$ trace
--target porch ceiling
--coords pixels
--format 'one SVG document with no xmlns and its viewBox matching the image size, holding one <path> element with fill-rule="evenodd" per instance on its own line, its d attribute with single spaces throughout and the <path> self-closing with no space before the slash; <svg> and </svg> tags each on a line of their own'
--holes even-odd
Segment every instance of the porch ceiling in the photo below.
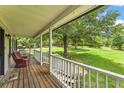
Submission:
<svg viewBox="0 0 124 93">
<path fill-rule="evenodd" d="M 54 27 L 53 28 L 53 29 L 58 27 L 71 20 L 99 6 L 93 5 L 83 5 L 79 6 L 65 5 L 30 5 L 6 6 L 2 6 L 1 4 L 0 9 L 0 26 L 6 30 L 6 31 L 12 35 L 15 35 L 19 37 L 33 37 L 37 36 L 42 33 L 47 31 L 50 26 Z"/>
</svg>

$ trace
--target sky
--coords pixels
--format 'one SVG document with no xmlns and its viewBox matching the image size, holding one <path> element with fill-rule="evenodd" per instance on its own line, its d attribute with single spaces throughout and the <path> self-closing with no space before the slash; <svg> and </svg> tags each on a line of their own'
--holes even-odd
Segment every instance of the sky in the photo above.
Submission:
<svg viewBox="0 0 124 93">
<path fill-rule="evenodd" d="M 108 7 L 105 12 L 111 10 L 117 10 L 120 14 L 121 15 L 117 17 L 116 24 L 120 24 L 118 23 L 124 24 L 124 4 L 123 6 L 121 5 L 112 5 Z"/>
</svg>

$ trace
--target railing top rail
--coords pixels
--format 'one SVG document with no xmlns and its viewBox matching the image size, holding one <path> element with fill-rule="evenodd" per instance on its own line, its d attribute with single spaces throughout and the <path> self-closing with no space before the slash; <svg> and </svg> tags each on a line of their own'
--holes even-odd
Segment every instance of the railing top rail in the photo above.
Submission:
<svg viewBox="0 0 124 93">
<path fill-rule="evenodd" d="M 40 50 L 36 50 L 36 49 L 33 51 L 40 52 Z M 47 51 L 42 51 L 42 53 L 47 53 Z"/>
<path fill-rule="evenodd" d="M 53 54 L 51 56 L 64 60 L 75 64 L 78 65 L 83 66 L 81 67 L 85 67 L 92 70 L 96 70 L 95 71 L 103 73 L 109 76 L 111 76 L 115 78 L 124 80 L 124 75 L 119 74 L 105 70 L 91 66 L 81 63 L 71 60 L 67 59 L 63 57 L 57 56 Z"/>
<path fill-rule="evenodd" d="M 33 50 L 39 52 L 41 51 L 39 50 Z"/>
</svg>

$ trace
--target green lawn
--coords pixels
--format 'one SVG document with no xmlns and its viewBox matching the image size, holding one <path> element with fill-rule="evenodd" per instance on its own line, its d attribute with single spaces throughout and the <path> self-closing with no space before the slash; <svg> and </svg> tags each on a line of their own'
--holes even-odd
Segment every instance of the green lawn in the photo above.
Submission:
<svg viewBox="0 0 124 93">
<path fill-rule="evenodd" d="M 124 74 L 124 51 L 114 50 L 113 49 L 104 47 L 100 48 L 96 49 L 98 48 L 81 47 L 83 48 L 73 49 L 75 48 L 69 48 L 68 51 L 68 56 L 69 54 L 68 58 L 76 61 L 82 63 L 94 66 L 100 68 L 114 72 L 121 74 Z M 61 55 L 63 54 L 63 48 L 57 47 L 53 47 L 53 53 L 57 53 Z M 45 48 L 44 47 L 44 51 L 46 51 L 49 49 Z"/>
</svg>

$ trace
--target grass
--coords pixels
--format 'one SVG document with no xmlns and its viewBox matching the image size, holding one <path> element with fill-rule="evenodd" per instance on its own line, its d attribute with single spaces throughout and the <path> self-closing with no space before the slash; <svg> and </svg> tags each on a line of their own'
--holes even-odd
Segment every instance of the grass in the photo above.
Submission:
<svg viewBox="0 0 124 93">
<path fill-rule="evenodd" d="M 68 51 L 68 58 L 76 61 L 82 63 L 86 64 L 100 68 L 114 72 L 121 74 L 124 74 L 124 51 L 114 50 L 113 50 L 109 48 L 104 47 L 100 48 L 96 49 L 98 48 L 94 48 L 85 47 L 76 49 L 72 48 L 69 48 Z M 53 47 L 53 53 L 57 53 L 61 55 L 63 55 L 63 49 L 59 47 Z M 49 49 L 45 48 L 42 50 L 46 51 Z"/>
</svg>

